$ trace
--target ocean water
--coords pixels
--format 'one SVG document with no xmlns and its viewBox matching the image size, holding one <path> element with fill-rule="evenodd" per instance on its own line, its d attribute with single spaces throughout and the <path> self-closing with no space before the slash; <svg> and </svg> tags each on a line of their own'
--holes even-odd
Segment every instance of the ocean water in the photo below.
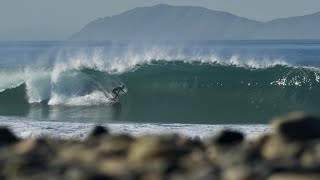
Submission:
<svg viewBox="0 0 320 180">
<path fill-rule="evenodd" d="M 61 124 L 68 127 L 77 127 L 79 123 L 86 127 L 96 124 L 103 124 L 115 127 L 131 126 L 138 130 L 147 125 L 151 131 L 162 126 L 173 129 L 187 130 L 186 126 L 194 127 L 193 135 L 202 130 L 198 127 L 222 125 L 220 126 L 238 125 L 253 128 L 258 127 L 269 122 L 272 117 L 281 115 L 294 111 L 302 111 L 319 116 L 320 98 L 320 41 L 299 40 L 301 41 L 209 41 L 187 42 L 47 42 L 0 42 L 0 124 L 14 127 L 26 131 L 26 127 L 34 133 L 39 132 L 39 126 L 45 128 L 48 124 L 53 126 Z M 125 93 L 121 94 L 118 104 L 113 101 L 112 89 L 121 85 L 126 85 Z M 256 131 L 265 131 L 268 127 L 263 128 Z M 52 132 L 59 132 L 59 127 Z"/>
</svg>

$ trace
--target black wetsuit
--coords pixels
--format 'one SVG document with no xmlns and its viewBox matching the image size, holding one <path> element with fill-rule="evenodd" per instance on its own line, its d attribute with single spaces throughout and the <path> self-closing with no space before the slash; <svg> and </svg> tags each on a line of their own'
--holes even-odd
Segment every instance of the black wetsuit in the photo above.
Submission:
<svg viewBox="0 0 320 180">
<path fill-rule="evenodd" d="M 112 92 L 113 93 L 115 94 L 114 100 L 115 99 L 119 96 L 120 91 L 124 92 L 123 88 L 124 90 L 124 87 L 117 87 L 113 89 Z"/>
</svg>

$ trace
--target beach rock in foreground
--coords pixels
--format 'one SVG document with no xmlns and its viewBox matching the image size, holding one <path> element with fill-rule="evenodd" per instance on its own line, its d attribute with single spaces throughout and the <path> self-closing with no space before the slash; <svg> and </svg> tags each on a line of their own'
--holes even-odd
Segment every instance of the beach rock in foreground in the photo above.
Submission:
<svg viewBox="0 0 320 180">
<path fill-rule="evenodd" d="M 275 134 L 277 134 L 283 138 L 290 141 L 301 141 L 315 139 L 319 139 L 320 137 L 320 119 L 316 118 L 316 117 L 304 115 L 303 113 L 292 113 L 286 117 L 280 118 L 276 118 L 272 124 L 273 128 Z"/>
<path fill-rule="evenodd" d="M 19 140 L 8 128 L 0 128 L 0 179 L 64 179 L 68 180 L 79 179 L 146 179 L 201 180 L 213 179 L 232 180 L 316 180 L 320 179 L 320 122 L 317 118 L 300 114 L 290 114 L 289 116 L 277 118 L 273 121 L 273 128 L 271 132 L 247 140 L 242 133 L 231 130 L 224 130 L 207 139 L 191 138 L 175 134 L 149 135 L 134 137 L 127 134 L 111 134 L 107 128 L 98 125 L 84 141 L 44 138 Z"/>
<path fill-rule="evenodd" d="M 0 127 L 0 147 L 2 146 L 9 145 L 18 141 L 18 139 L 8 128 L 4 127 Z"/>
<path fill-rule="evenodd" d="M 231 145 L 237 143 L 241 143 L 244 139 L 244 135 L 240 132 L 233 131 L 229 130 L 223 130 L 217 135 L 211 138 L 210 143 L 221 145 Z"/>
</svg>

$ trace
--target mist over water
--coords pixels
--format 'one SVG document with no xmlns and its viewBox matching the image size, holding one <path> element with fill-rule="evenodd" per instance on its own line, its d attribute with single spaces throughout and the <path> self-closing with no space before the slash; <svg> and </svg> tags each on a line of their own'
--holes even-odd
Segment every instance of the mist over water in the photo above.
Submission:
<svg viewBox="0 0 320 180">
<path fill-rule="evenodd" d="M 320 42 L 312 41 L 215 41 L 213 42 L 192 42 L 133 43 L 123 42 L 119 43 L 105 42 L 94 43 L 76 42 L 20 42 L 0 43 L 0 116 L 20 116 L 38 120 L 70 121 L 102 123 L 107 122 L 191 123 L 219 124 L 224 123 L 244 124 L 266 123 L 271 117 L 293 111 L 304 111 L 318 115 L 317 108 L 320 104 L 320 72 L 319 68 Z M 126 91 L 119 99 L 120 103 L 115 103 L 113 99 L 112 88 L 125 84 Z"/>
</svg>

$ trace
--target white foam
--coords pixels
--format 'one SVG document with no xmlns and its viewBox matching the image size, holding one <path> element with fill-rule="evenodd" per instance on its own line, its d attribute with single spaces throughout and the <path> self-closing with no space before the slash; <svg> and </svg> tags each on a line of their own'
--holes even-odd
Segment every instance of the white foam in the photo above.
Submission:
<svg viewBox="0 0 320 180">
<path fill-rule="evenodd" d="M 27 67 L 24 72 L 25 72 L 24 76 L 25 80 L 28 98 L 28 102 L 31 103 L 38 103 L 51 97 L 51 88 L 52 90 L 51 84 L 51 80 L 50 82 L 51 75 L 50 71 L 46 70 L 43 68 L 35 68 Z"/>
<path fill-rule="evenodd" d="M 7 89 L 11 89 L 17 87 L 23 83 L 24 83 L 24 74 L 23 70 L 19 69 L 18 69 L 15 71 L 10 70 L 6 69 L 1 69 L 0 74 L 0 92 L 2 92 Z"/>
<path fill-rule="evenodd" d="M 164 124 L 142 123 L 106 123 L 104 124 L 99 124 L 108 127 L 112 133 L 125 133 L 130 134 L 135 136 L 147 134 L 179 133 L 180 134 L 191 137 L 197 137 L 204 138 L 213 135 L 221 130 L 226 128 L 235 130 L 240 131 L 250 137 L 271 131 L 269 125 L 218 125 L 196 124 Z M 58 138 L 68 138 L 81 139 L 85 138 L 92 128 L 98 124 L 91 123 L 58 122 L 38 121 L 34 121 L 21 118 L 13 117 L 0 117 L 0 126 L 6 126 L 13 130 L 14 133 L 20 137 L 24 138 L 28 138 L 48 136 Z"/>
<path fill-rule="evenodd" d="M 293 74 L 292 71 L 284 75 L 280 78 L 270 83 L 271 85 L 284 86 L 282 87 L 289 86 L 293 86 L 298 87 L 305 86 L 309 86 L 310 89 L 312 89 L 313 85 L 314 82 L 312 81 L 315 80 L 317 84 L 318 83 L 319 83 L 320 76 L 320 72 L 318 68 L 310 67 L 303 67 L 297 68 L 299 67 L 295 67 L 293 68 L 300 70 L 298 71 L 299 75 Z M 312 73 L 310 75 L 308 71 L 309 69 Z M 312 77 L 307 77 L 309 76 L 314 76 Z"/>
<path fill-rule="evenodd" d="M 111 95 L 97 91 L 96 91 L 89 94 L 81 96 L 72 96 L 70 97 L 60 96 L 56 94 L 53 94 L 52 98 L 49 100 L 48 105 L 56 105 L 63 104 L 69 106 L 86 106 L 97 105 L 108 104 L 112 103 L 111 99 L 112 97 Z"/>
</svg>

